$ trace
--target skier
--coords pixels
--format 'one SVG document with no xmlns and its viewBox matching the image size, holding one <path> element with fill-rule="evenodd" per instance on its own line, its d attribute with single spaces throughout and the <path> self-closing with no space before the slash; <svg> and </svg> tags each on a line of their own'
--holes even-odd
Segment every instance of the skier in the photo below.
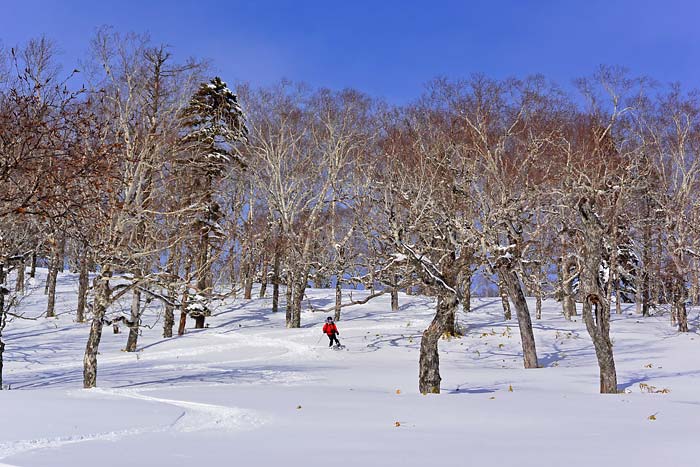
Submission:
<svg viewBox="0 0 700 467">
<path fill-rule="evenodd" d="M 335 335 L 339 335 L 337 327 L 333 321 L 333 317 L 328 317 L 323 327 L 322 332 L 328 336 L 330 341 L 329 344 L 329 349 L 333 344 L 335 342 L 338 349 L 341 345 L 339 341 Z"/>
</svg>

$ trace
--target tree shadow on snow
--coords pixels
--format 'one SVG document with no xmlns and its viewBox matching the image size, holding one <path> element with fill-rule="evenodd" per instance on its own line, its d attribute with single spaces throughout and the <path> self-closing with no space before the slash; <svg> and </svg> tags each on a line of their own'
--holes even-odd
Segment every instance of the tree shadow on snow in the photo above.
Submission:
<svg viewBox="0 0 700 467">
<path fill-rule="evenodd" d="M 466 386 L 466 382 L 465 384 L 459 385 L 455 388 L 451 389 L 445 388 L 440 389 L 449 394 L 481 394 L 496 393 L 497 389 L 490 387 L 484 387 L 464 388 L 461 386 Z"/>
<path fill-rule="evenodd" d="M 672 372 L 665 372 L 661 371 L 653 372 L 645 372 L 643 373 L 639 372 L 635 373 L 622 383 L 618 383 L 618 390 L 623 391 L 634 388 L 633 386 L 652 380 L 664 378 L 674 378 L 690 376 L 696 376 L 700 375 L 700 370 L 692 370 L 694 371 Z M 659 387 L 658 390 L 663 390 L 663 387 Z"/>
</svg>

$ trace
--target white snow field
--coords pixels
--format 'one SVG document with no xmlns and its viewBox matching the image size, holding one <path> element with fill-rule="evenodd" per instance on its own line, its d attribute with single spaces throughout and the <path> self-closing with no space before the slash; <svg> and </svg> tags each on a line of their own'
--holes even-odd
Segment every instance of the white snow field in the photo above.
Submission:
<svg viewBox="0 0 700 467">
<path fill-rule="evenodd" d="M 284 313 L 270 313 L 271 299 L 233 300 L 219 306 L 203 331 L 189 328 L 185 336 L 162 340 L 156 302 L 144 320 L 152 329 L 145 328 L 136 353 L 122 352 L 128 333 L 115 334 L 105 326 L 99 359 L 97 389 L 82 390 L 82 358 L 89 325 L 73 322 L 77 276 L 60 274 L 56 319 L 15 320 L 7 324 L 4 381 L 12 389 L 0 392 L 0 466 L 287 466 L 411 466 L 415 465 L 524 466 L 700 466 L 697 438 L 700 434 L 700 341 L 697 310 L 690 313 L 692 332 L 681 336 L 670 324 L 667 315 L 641 319 L 630 305 L 612 324 L 619 383 L 625 394 L 598 395 L 598 373 L 592 344 L 581 320 L 565 322 L 557 302 L 546 300 L 542 320 L 533 320 L 541 369 L 523 370 L 517 322 L 503 322 L 499 299 L 474 299 L 470 315 L 459 314 L 467 333 L 463 338 L 440 341 L 442 394 L 423 396 L 417 390 L 419 335 L 433 316 L 433 299 L 400 295 L 400 311 L 391 313 L 388 295 L 343 310 L 339 337 L 348 350 L 330 351 L 321 330 L 325 312 L 304 311 L 301 329 L 284 329 Z M 41 316 L 45 306 L 42 276 L 20 306 L 27 316 Z M 309 290 L 310 303 L 317 309 L 333 306 L 332 290 Z"/>
</svg>

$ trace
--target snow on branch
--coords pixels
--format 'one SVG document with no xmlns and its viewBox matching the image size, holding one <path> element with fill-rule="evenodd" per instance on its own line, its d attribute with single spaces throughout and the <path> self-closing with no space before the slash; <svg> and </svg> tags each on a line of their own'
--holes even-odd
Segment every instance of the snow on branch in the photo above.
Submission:
<svg viewBox="0 0 700 467">
<path fill-rule="evenodd" d="M 447 290 L 461 298 L 460 292 L 449 285 L 445 281 L 442 274 L 436 266 L 425 256 L 416 252 L 408 245 L 402 242 L 400 242 L 399 246 L 409 253 L 408 258 L 419 266 L 421 271 L 425 273 L 424 277 L 430 285 L 437 285 Z"/>
</svg>

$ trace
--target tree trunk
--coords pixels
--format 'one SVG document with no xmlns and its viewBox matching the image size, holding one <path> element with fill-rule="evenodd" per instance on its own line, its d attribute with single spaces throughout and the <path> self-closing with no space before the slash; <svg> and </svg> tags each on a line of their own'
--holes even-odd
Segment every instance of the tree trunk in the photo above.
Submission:
<svg viewBox="0 0 700 467">
<path fill-rule="evenodd" d="M 689 332 L 687 315 L 686 302 L 688 294 L 685 282 L 681 276 L 674 277 L 673 303 L 673 307 L 678 326 L 678 332 Z"/>
<path fill-rule="evenodd" d="M 499 268 L 500 274 L 511 299 L 513 300 L 520 332 L 523 351 L 524 365 L 525 369 L 534 368 L 538 368 L 538 363 L 534 336 L 531 319 L 527 303 L 517 274 L 508 263 L 503 263 Z"/>
<path fill-rule="evenodd" d="M 583 223 L 584 245 L 580 255 L 583 261 L 580 278 L 583 295 L 583 318 L 594 345 L 600 373 L 600 393 L 617 393 L 617 382 L 612 343 L 610 337 L 610 305 L 606 298 L 605 290 L 600 288 L 599 272 L 603 263 L 602 249 L 604 228 L 587 199 L 580 201 L 578 206 Z"/>
<path fill-rule="evenodd" d="M 576 272 L 576 264 L 572 256 L 564 259 L 564 262 L 562 268 L 562 281 L 561 285 L 562 295 L 562 308 L 564 316 L 567 320 L 571 320 L 573 316 L 577 316 L 576 303 L 573 290 L 573 282 Z"/>
<path fill-rule="evenodd" d="M 304 295 L 307 284 L 306 280 L 307 274 L 305 271 L 295 284 L 293 292 L 292 301 L 293 306 L 292 308 L 291 325 L 287 326 L 290 328 L 301 328 L 301 313 Z"/>
<path fill-rule="evenodd" d="M 55 317 L 55 307 L 56 289 L 57 279 L 59 268 L 60 255 L 57 250 L 54 254 L 52 261 L 52 266 L 49 272 L 47 279 L 47 284 L 48 288 L 47 290 L 48 298 L 46 316 L 49 317 Z"/>
<path fill-rule="evenodd" d="M 24 257 L 22 257 L 18 266 L 17 273 L 15 291 L 18 293 L 23 293 L 25 289 L 24 285 L 25 279 L 25 272 L 26 266 Z"/>
<path fill-rule="evenodd" d="M 3 378 L 4 354 L 5 344 L 2 338 L 2 333 L 4 329 L 6 322 L 7 317 L 5 307 L 5 295 L 0 292 L 0 390 L 4 389 L 3 388 Z M 0 262 L 0 290 L 5 282 L 5 270 L 4 263 Z"/>
<path fill-rule="evenodd" d="M 89 272 L 87 255 L 87 251 L 84 251 L 81 256 L 80 261 L 79 283 L 78 296 L 78 300 L 76 318 L 77 322 L 81 323 L 85 321 L 85 310 L 87 302 L 87 297 L 89 286 Z"/>
<path fill-rule="evenodd" d="M 399 305 L 398 288 L 396 287 L 392 287 L 391 292 L 391 309 L 394 313 L 395 312 L 399 310 Z"/>
<path fill-rule="evenodd" d="M 439 298 L 436 314 L 430 325 L 423 333 L 421 341 L 419 363 L 419 391 L 423 394 L 436 394 L 440 393 L 440 386 L 441 378 L 439 368 L 439 355 L 438 346 L 439 340 L 447 328 L 451 313 L 458 306 L 458 300 L 455 294 L 444 292 Z"/>
<path fill-rule="evenodd" d="M 335 291 L 335 296 L 334 319 L 336 321 L 340 321 L 341 317 L 342 292 L 341 285 L 339 281 L 340 280 L 336 280 Z"/>
<path fill-rule="evenodd" d="M 499 294 L 501 298 L 503 310 L 504 310 L 504 320 L 512 320 L 512 315 L 508 298 L 507 285 L 506 287 L 505 279 L 499 271 L 498 276 L 498 284 Z"/>
<path fill-rule="evenodd" d="M 285 319 L 287 328 L 292 327 L 293 317 L 293 299 L 294 283 L 291 270 L 287 270 L 287 281 L 285 294 L 286 302 L 286 315 Z"/>
<path fill-rule="evenodd" d="M 3 262 L 0 262 L 0 289 L 1 291 L 3 285 L 5 285 L 6 278 L 6 274 L 5 265 Z M 0 302 L 4 307 L 4 294 L 0 293 L 0 300 L 3 300 Z M 5 309 L 0 307 L 0 311 L 5 311 L 3 310 Z"/>
<path fill-rule="evenodd" d="M 457 302 L 455 305 L 447 310 L 447 316 L 445 322 L 445 327 L 442 335 L 449 337 L 454 337 L 460 335 L 458 330 L 457 319 Z M 442 307 L 440 303 L 443 299 L 442 295 L 438 295 L 438 308 Z"/>
<path fill-rule="evenodd" d="M 693 260 L 691 272 L 692 275 L 690 297 L 690 302 L 691 306 L 696 306 L 699 304 L 700 294 L 700 279 L 698 269 L 700 267 L 700 263 L 696 260 Z"/>
<path fill-rule="evenodd" d="M 35 249 L 34 251 L 32 251 L 31 261 L 30 274 L 30 278 L 35 278 L 36 272 L 37 258 L 37 254 Z"/>
<path fill-rule="evenodd" d="M 166 303 L 164 309 L 164 314 L 163 337 L 166 338 L 171 338 L 173 335 L 174 321 L 175 323 L 174 314 L 174 306 L 170 303 Z M 169 299 L 174 299 L 174 291 L 170 290 L 169 293 Z"/>
<path fill-rule="evenodd" d="M 4 389 L 3 388 L 3 378 L 4 358 L 4 354 L 5 344 L 3 340 L 2 339 L 2 331 L 0 328 L 0 390 Z"/>
<path fill-rule="evenodd" d="M 464 312 L 468 314 L 471 310 L 471 297 L 472 275 L 472 271 L 469 269 L 464 272 L 463 287 L 463 299 L 462 303 Z"/>
<path fill-rule="evenodd" d="M 200 247 L 199 256 L 197 264 L 197 273 L 196 277 L 197 285 L 197 293 L 205 297 L 209 295 L 208 279 L 210 274 L 209 253 L 209 241 L 208 234 L 204 228 L 200 238 Z M 195 317 L 195 328 L 204 327 L 205 316 L 202 315 L 198 321 Z M 187 313 L 184 307 L 182 311 L 185 315 L 185 322 Z M 184 325 L 181 324 L 183 334 L 184 332 Z M 179 329 L 178 333 L 181 335 Z"/>
<path fill-rule="evenodd" d="M 205 317 L 203 314 L 199 314 L 195 316 L 194 315 L 195 325 L 195 329 L 200 329 L 205 328 Z"/>
<path fill-rule="evenodd" d="M 63 273 L 65 270 L 65 239 L 62 239 L 59 246 L 57 261 L 58 272 Z"/>
<path fill-rule="evenodd" d="M 48 264 L 48 272 L 46 280 L 45 279 L 44 295 L 48 295 L 49 287 L 50 282 L 49 277 L 51 275 L 54 268 L 54 263 L 55 257 L 52 253 L 51 255 Z"/>
<path fill-rule="evenodd" d="M 181 312 L 178 329 L 178 335 L 180 336 L 184 335 L 186 326 L 187 316 L 187 307 L 189 288 L 187 284 L 186 284 L 184 289 L 182 298 L 181 303 Z"/>
<path fill-rule="evenodd" d="M 398 275 L 394 274 L 393 277 L 393 285 L 391 289 L 391 309 L 394 313 L 399 310 L 399 301 L 398 294 L 399 290 L 397 285 L 399 280 Z"/>
<path fill-rule="evenodd" d="M 207 233 L 204 233 L 200 235 L 198 257 L 196 265 L 197 272 L 196 273 L 196 278 L 197 292 L 203 295 L 206 293 L 207 287 L 207 279 L 209 267 L 209 241 Z"/>
<path fill-rule="evenodd" d="M 235 249 L 235 236 L 232 240 L 232 244 L 229 249 L 228 256 L 230 265 L 229 274 L 229 280 L 231 285 L 232 291 L 232 296 L 235 300 L 237 297 L 238 281 L 236 263 L 236 257 L 237 257 Z"/>
<path fill-rule="evenodd" d="M 649 316 L 650 306 L 650 298 L 651 294 L 649 276 L 649 274 L 645 269 L 642 274 L 641 295 L 641 314 L 645 317 Z"/>
<path fill-rule="evenodd" d="M 588 331 L 592 338 L 599 367 L 600 377 L 600 393 L 617 393 L 617 382 L 612 343 L 609 337 L 609 330 L 610 310 L 601 299 L 599 295 L 591 294 L 586 297 L 583 304 L 583 317 Z"/>
<path fill-rule="evenodd" d="M 252 261 L 252 258 L 249 258 L 247 265 L 245 269 L 244 282 L 244 299 L 248 300 L 252 299 L 252 295 L 253 279 L 255 272 L 255 266 Z"/>
<path fill-rule="evenodd" d="M 165 303 L 164 312 L 163 337 L 166 338 L 171 338 L 173 335 L 173 330 L 175 322 L 174 314 L 175 308 L 174 302 L 176 301 L 176 292 L 174 284 L 175 278 L 178 277 L 180 266 L 180 259 L 181 257 L 179 245 L 173 249 L 170 250 L 167 265 L 167 271 L 169 276 L 167 285 L 166 286 L 168 302 Z"/>
<path fill-rule="evenodd" d="M 137 289 L 133 289 L 130 317 L 131 324 L 129 326 L 129 333 L 126 346 L 124 351 L 131 352 L 136 351 L 140 326 L 141 312 L 140 299 L 141 301 L 141 292 Z"/>
<path fill-rule="evenodd" d="M 259 298 L 265 298 L 268 282 L 268 266 L 267 259 L 263 259 L 261 266 L 261 285 L 259 293 Z"/>
<path fill-rule="evenodd" d="M 641 284 L 638 284 L 638 291 L 641 295 L 641 314 L 645 317 L 649 315 L 651 291 L 650 286 L 650 280 L 652 249 L 653 249 L 651 223 L 648 219 L 650 215 L 650 200 L 648 194 L 643 198 L 645 203 L 645 217 L 646 221 L 642 231 L 642 257 L 641 280 Z"/>
<path fill-rule="evenodd" d="M 280 255 L 276 250 L 274 259 L 272 281 L 273 287 L 272 308 L 272 312 L 279 312 L 279 299 L 280 277 Z"/>
<path fill-rule="evenodd" d="M 96 386 L 97 368 L 97 356 L 102 333 L 102 328 L 104 316 L 108 305 L 109 295 L 109 278 L 111 275 L 109 268 L 103 268 L 97 283 L 95 294 L 93 310 L 93 317 L 84 356 L 83 383 L 84 388 L 92 388 Z"/>
<path fill-rule="evenodd" d="M 542 274 L 543 276 L 541 265 L 536 265 L 535 280 L 535 292 L 534 290 L 536 301 L 535 305 L 536 307 L 536 311 L 535 316 L 538 321 L 542 318 L 542 310 L 543 290 L 542 286 L 543 280 Z"/>
</svg>

